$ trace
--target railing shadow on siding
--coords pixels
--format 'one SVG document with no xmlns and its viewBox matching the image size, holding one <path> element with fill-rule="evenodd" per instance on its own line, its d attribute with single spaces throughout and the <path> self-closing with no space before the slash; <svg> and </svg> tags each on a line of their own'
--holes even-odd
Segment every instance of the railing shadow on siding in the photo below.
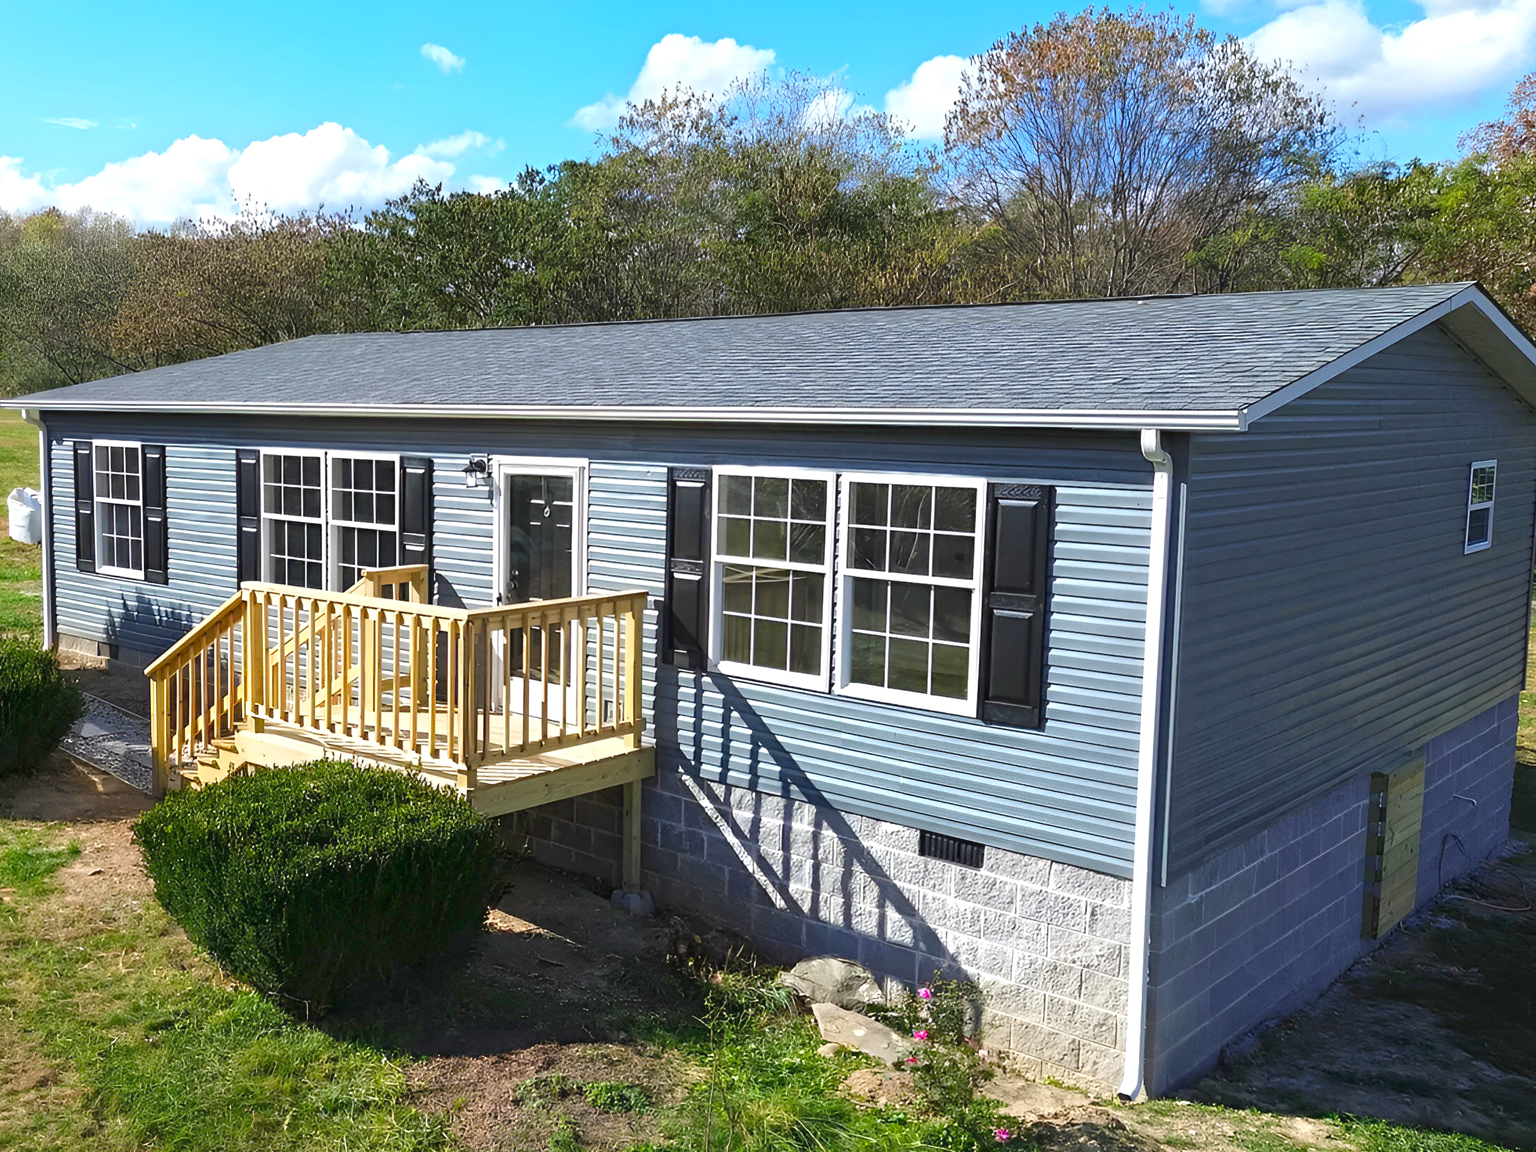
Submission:
<svg viewBox="0 0 1536 1152">
<path fill-rule="evenodd" d="M 195 627 L 200 620 L 189 608 L 153 599 L 143 591 L 136 590 L 130 595 L 124 594 L 118 606 L 108 608 L 104 629 L 104 639 L 113 646 L 114 656 L 119 648 L 130 649 L 152 658 L 158 656 Z"/>
<path fill-rule="evenodd" d="M 933 975 L 955 978 L 969 974 L 871 849 L 865 834 L 824 793 L 727 675 L 700 673 L 701 686 L 711 687 L 723 699 L 721 764 L 747 763 L 748 769 L 727 774 L 728 783 L 752 797 L 747 811 L 731 805 L 716 782 L 698 771 L 711 758 L 704 741 L 705 709 L 696 707 L 689 718 L 679 718 L 675 692 L 657 692 L 653 716 L 661 771 L 680 770 L 697 802 L 709 805 L 711 822 L 734 837 L 737 854 L 747 853 L 759 884 L 772 888 L 766 896 L 773 905 L 827 927 L 807 928 L 803 954 L 833 953 L 858 960 L 883 977 L 911 971 L 916 962 L 918 980 Z M 790 884 L 792 860 L 808 856 L 813 862 L 808 886 Z M 810 806 L 815 813 L 811 825 L 796 824 L 785 802 L 791 799 Z M 859 893 L 858 874 L 868 877 L 875 890 L 874 908 Z M 734 746 L 733 723 L 748 730 L 746 750 Z M 827 918 L 828 898 L 835 902 L 836 919 Z M 694 676 L 665 669 L 666 676 Z M 864 904 L 864 915 L 856 920 L 855 910 Z M 771 766 L 771 779 L 763 780 L 764 769 Z M 809 833 L 809 846 L 796 832 Z"/>
</svg>

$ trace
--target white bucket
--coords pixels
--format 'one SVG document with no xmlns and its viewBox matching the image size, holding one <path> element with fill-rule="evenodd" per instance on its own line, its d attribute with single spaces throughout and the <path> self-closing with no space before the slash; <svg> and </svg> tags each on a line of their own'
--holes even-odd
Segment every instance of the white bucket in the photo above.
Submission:
<svg viewBox="0 0 1536 1152">
<path fill-rule="evenodd" d="M 8 498 L 9 536 L 14 540 L 28 544 L 39 544 L 42 538 L 42 514 L 39 494 L 32 489 L 18 487 L 11 491 Z"/>
</svg>

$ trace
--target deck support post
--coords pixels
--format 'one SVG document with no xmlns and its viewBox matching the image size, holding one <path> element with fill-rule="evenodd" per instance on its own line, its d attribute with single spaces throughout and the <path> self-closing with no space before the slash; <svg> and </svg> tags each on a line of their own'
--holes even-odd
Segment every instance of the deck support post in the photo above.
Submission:
<svg viewBox="0 0 1536 1152">
<path fill-rule="evenodd" d="M 157 801 L 164 798 L 169 788 L 169 768 L 164 752 L 167 742 L 165 737 L 166 693 L 166 683 L 160 677 L 150 677 L 151 742 L 151 796 Z"/>
<path fill-rule="evenodd" d="M 641 807 L 642 783 L 637 779 L 625 783 L 623 787 L 622 841 L 622 886 L 625 893 L 639 893 L 641 889 Z"/>
</svg>

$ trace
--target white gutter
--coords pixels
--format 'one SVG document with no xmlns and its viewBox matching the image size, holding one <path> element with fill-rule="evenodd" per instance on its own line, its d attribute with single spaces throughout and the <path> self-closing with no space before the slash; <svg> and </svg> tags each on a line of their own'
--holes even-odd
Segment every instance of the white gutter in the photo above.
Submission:
<svg viewBox="0 0 1536 1152">
<path fill-rule="evenodd" d="M 1158 719 L 1162 702 L 1162 670 L 1167 594 L 1172 460 L 1161 444 L 1160 429 L 1142 428 L 1140 438 L 1141 453 L 1153 466 L 1152 513 L 1142 691 L 1137 766 L 1137 783 L 1131 904 L 1131 927 L 1126 1042 L 1120 1098 L 1133 1101 L 1144 1089 L 1151 910 L 1153 829 L 1156 799 Z"/>
<path fill-rule="evenodd" d="M 902 427 L 1060 428 L 1134 430 L 1153 424 L 1167 431 L 1241 431 L 1243 414 L 1236 410 L 1130 410 L 907 408 L 902 409 L 746 406 L 689 407 L 612 405 L 321 404 L 148 401 L 61 400 L 46 402 L 49 412 L 104 412 L 307 417 L 394 417 L 414 419 L 509 419 L 605 422 L 767 424 L 820 424 Z M 0 407 L 22 407 L 14 402 L 0 401 Z"/>
<path fill-rule="evenodd" d="M 43 643 L 44 648 L 52 649 L 56 643 L 53 592 L 53 537 L 49 443 L 46 425 L 39 410 L 25 407 L 21 412 L 23 420 L 39 429 L 40 486 L 39 490 L 42 507 L 42 554 L 40 558 Z"/>
</svg>

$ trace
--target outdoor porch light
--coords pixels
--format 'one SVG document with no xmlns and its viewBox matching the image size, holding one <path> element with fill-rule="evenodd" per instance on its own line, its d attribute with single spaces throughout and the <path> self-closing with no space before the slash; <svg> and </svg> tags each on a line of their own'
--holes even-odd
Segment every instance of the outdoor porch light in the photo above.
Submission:
<svg viewBox="0 0 1536 1152">
<path fill-rule="evenodd" d="M 465 477 L 466 488 L 488 487 L 489 483 L 488 458 L 483 455 L 471 455 L 462 471 Z"/>
</svg>

